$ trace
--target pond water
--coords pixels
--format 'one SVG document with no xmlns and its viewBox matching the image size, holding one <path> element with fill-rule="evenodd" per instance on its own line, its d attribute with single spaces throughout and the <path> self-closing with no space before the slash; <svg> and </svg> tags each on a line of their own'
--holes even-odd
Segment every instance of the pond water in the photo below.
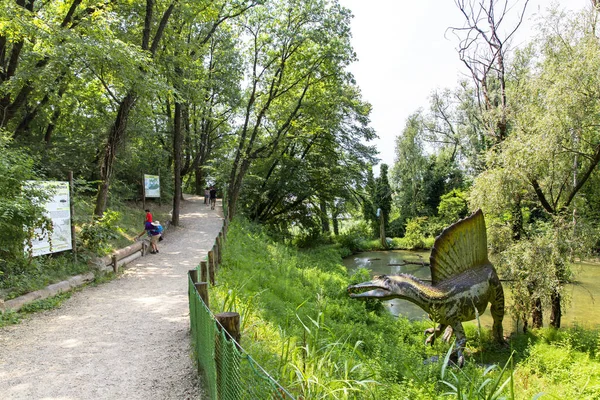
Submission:
<svg viewBox="0 0 600 400">
<path fill-rule="evenodd" d="M 572 326 L 576 324 L 588 328 L 600 328 L 600 263 L 577 263 L 572 267 L 575 274 L 575 282 L 567 286 L 565 292 L 568 302 L 563 309 L 562 326 Z M 403 273 L 410 274 L 422 279 L 430 279 L 430 271 L 428 266 L 410 264 L 402 265 L 404 261 L 418 263 L 422 262 L 429 263 L 429 251 L 423 252 L 395 250 L 391 251 L 363 252 L 344 259 L 344 263 L 350 273 L 361 267 L 369 269 L 372 275 L 379 275 L 384 274 L 393 275 Z M 417 306 L 406 300 L 395 299 L 383 302 L 393 315 L 402 315 L 413 320 L 428 319 L 427 314 Z M 517 326 L 511 315 L 507 313 L 504 319 L 504 326 L 505 334 L 515 331 Z M 481 322 L 484 327 L 491 327 L 492 321 L 488 307 L 486 311 L 481 317 Z M 511 301 L 507 283 L 503 283 L 508 306 Z M 547 320 L 549 316 L 549 311 L 545 310 L 544 315 Z M 546 327 L 549 321 L 544 321 Z"/>
</svg>

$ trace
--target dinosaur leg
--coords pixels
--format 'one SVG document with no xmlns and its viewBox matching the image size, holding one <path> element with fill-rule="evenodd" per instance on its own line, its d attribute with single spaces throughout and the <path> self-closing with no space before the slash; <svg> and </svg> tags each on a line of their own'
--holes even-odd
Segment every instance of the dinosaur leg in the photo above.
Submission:
<svg viewBox="0 0 600 400">
<path fill-rule="evenodd" d="M 495 341 L 499 343 L 504 344 L 503 328 L 502 323 L 504 315 L 504 298 L 503 289 L 499 282 L 495 289 L 495 295 L 490 308 L 490 311 L 493 318 L 493 322 L 492 333 Z"/>
<path fill-rule="evenodd" d="M 453 329 L 456 336 L 455 352 L 457 357 L 457 361 L 456 364 L 461 368 L 464 364 L 464 354 L 463 354 L 466 342 L 466 335 L 463 328 L 462 323 L 458 322 L 452 326 Z"/>
<path fill-rule="evenodd" d="M 429 344 L 433 346 L 434 343 L 436 338 L 440 336 L 442 331 L 443 330 L 448 326 L 443 324 L 439 324 L 434 328 L 430 328 L 426 330 L 425 329 L 425 334 L 429 334 L 425 342 L 425 344 Z"/>
</svg>

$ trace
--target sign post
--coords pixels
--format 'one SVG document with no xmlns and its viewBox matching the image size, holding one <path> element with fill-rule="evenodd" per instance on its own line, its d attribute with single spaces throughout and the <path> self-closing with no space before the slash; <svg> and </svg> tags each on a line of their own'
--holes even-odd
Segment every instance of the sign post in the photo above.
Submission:
<svg viewBox="0 0 600 400">
<path fill-rule="evenodd" d="M 142 187 L 143 195 L 143 208 L 146 209 L 145 201 L 147 197 L 150 198 L 158 198 L 160 202 L 160 179 L 159 175 L 151 175 L 143 174 L 143 183 Z"/>
</svg>

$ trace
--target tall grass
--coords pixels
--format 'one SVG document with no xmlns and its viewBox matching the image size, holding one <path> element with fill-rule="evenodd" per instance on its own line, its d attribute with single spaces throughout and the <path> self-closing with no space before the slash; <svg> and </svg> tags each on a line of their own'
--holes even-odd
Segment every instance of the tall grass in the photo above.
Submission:
<svg viewBox="0 0 600 400">
<path fill-rule="evenodd" d="M 559 398 L 598 399 L 600 375 L 597 346 L 594 352 L 594 335 L 579 331 L 546 339 L 543 331 L 512 339 L 513 348 L 495 346 L 487 331 L 467 329 L 468 346 L 465 352 L 467 362 L 462 369 L 447 366 L 445 360 L 453 346 L 438 340 L 434 347 L 425 346 L 423 331 L 431 324 L 392 317 L 379 302 L 350 300 L 345 290 L 348 284 L 368 279 L 368 274 L 363 270 L 350 278 L 342 264 L 338 247 L 330 245 L 303 251 L 285 246 L 271 239 L 260 228 L 245 221 L 236 220 L 230 226 L 223 254 L 223 264 L 217 275 L 219 285 L 211 290 L 211 303 L 224 310 L 212 309 L 217 312 L 235 309 L 242 314 L 242 345 L 258 362 L 301 399 L 422 399 L 450 398 L 469 399 L 531 399 L 543 392 Z M 563 369 L 551 362 L 553 358 L 564 364 Z"/>
</svg>

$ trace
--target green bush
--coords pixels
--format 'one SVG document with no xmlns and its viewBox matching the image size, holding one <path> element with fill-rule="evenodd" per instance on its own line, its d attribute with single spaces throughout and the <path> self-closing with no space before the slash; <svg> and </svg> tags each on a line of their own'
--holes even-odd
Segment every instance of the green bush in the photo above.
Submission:
<svg viewBox="0 0 600 400">
<path fill-rule="evenodd" d="M 32 239 L 34 235 L 43 233 L 51 228 L 51 223 L 44 215 L 44 209 L 41 202 L 48 194 L 24 184 L 28 180 L 39 179 L 34 168 L 34 159 L 26 153 L 10 147 L 10 140 L 6 131 L 0 130 L 0 261 L 19 257 L 23 254 L 25 242 Z"/>
<path fill-rule="evenodd" d="M 65 278 L 82 273 L 88 270 L 88 266 L 83 259 L 76 263 L 70 254 L 66 253 L 28 258 L 24 256 L 17 258 L 13 258 L 10 262 L 0 261 L 0 292 L 0 298 L 9 299 L 22 295 L 29 292 L 41 289 L 50 284 Z"/>
<path fill-rule="evenodd" d="M 427 219 L 426 217 L 419 217 L 417 218 L 413 218 L 409 220 L 406 226 L 406 233 L 404 238 L 405 242 L 406 248 L 411 249 L 425 249 L 424 235 L 424 231 L 423 226 Z"/>
<path fill-rule="evenodd" d="M 121 213 L 115 211 L 107 210 L 102 217 L 84 225 L 83 223 L 79 236 L 84 246 L 90 251 L 97 254 L 102 255 L 109 253 L 113 247 L 110 244 L 111 241 L 117 239 L 119 236 L 119 232 L 118 223 L 121 218 Z"/>
</svg>

